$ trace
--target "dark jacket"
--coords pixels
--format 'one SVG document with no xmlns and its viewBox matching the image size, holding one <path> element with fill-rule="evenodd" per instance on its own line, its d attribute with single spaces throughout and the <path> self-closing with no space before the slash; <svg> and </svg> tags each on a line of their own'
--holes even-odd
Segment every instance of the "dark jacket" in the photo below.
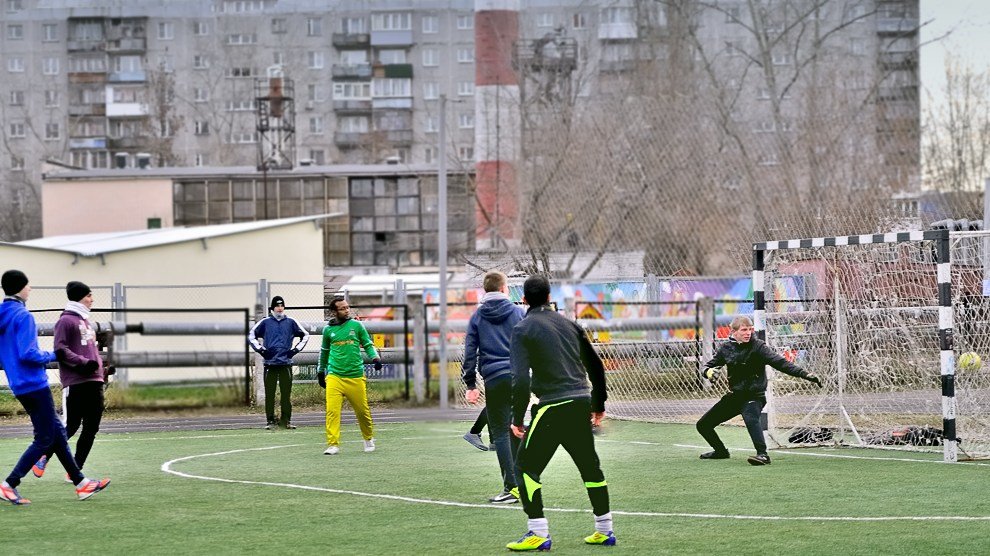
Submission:
<svg viewBox="0 0 990 556">
<path fill-rule="evenodd" d="M 501 378 L 509 378 L 511 373 L 510 354 L 510 345 L 513 327 L 522 320 L 525 313 L 523 308 L 516 305 L 506 298 L 487 300 L 477 309 L 469 320 L 465 342 L 465 351 L 462 372 L 462 377 L 468 389 L 473 389 L 477 387 L 476 377 L 479 372 L 486 384 Z"/>
<path fill-rule="evenodd" d="M 530 307 L 525 318 L 514 327 L 511 342 L 512 390 L 513 408 L 512 424 L 522 426 L 530 396 L 530 387 L 541 404 L 573 399 L 590 398 L 592 411 L 602 412 L 607 398 L 604 365 L 591 344 L 584 330 L 574 322 L 560 315 L 549 306 Z"/>
<path fill-rule="evenodd" d="M 808 372 L 776 353 L 761 340 L 754 337 L 748 342 L 741 343 L 731 338 L 720 346 L 713 358 L 704 365 L 705 368 L 727 367 L 727 374 L 730 390 L 735 393 L 748 393 L 752 394 L 765 393 L 767 386 L 767 380 L 765 368 L 768 365 L 786 374 L 805 379 L 811 376 Z"/>
<path fill-rule="evenodd" d="M 265 366 L 282 365 L 292 365 L 292 357 L 304 348 L 308 341 L 309 335 L 293 318 L 286 316 L 279 320 L 273 316 L 269 316 L 255 324 L 249 333 L 248 339 L 252 347 L 265 358 Z M 293 348 L 293 338 L 300 338 L 299 342 Z M 257 339 L 264 339 L 264 346 L 260 343 Z"/>
<path fill-rule="evenodd" d="M 54 352 L 40 350 L 37 340 L 37 327 L 34 317 L 27 310 L 23 301 L 15 297 L 6 297 L 0 307 L 0 362 L 3 366 L 11 391 L 17 396 L 49 387 L 46 364 L 55 360 Z"/>
<path fill-rule="evenodd" d="M 85 382 L 105 382 L 105 372 L 97 341 L 96 334 L 89 322 L 78 313 L 68 309 L 61 314 L 54 328 L 54 346 L 57 353 L 60 349 L 63 357 L 59 360 L 60 378 L 63 388 Z M 95 360 L 99 365 L 94 372 L 87 372 L 82 368 L 89 360 Z"/>
</svg>

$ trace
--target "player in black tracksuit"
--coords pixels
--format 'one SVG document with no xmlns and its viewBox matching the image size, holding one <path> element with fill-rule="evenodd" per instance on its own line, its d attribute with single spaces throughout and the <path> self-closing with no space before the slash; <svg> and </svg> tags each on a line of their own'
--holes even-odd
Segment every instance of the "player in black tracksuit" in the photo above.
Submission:
<svg viewBox="0 0 990 556">
<path fill-rule="evenodd" d="M 524 284 L 524 300 L 530 307 L 525 318 L 514 327 L 510 346 L 512 375 L 512 433 L 524 440 L 517 454 L 516 464 L 517 482 L 523 507 L 528 517 L 529 532 L 520 539 L 506 546 L 512 550 L 549 550 L 551 543 L 543 508 L 541 475 L 558 447 L 563 446 L 577 466 L 586 488 L 595 514 L 595 533 L 584 539 L 589 544 L 615 545 L 608 491 L 594 443 L 592 424 L 599 425 L 605 413 L 606 389 L 604 366 L 584 332 L 578 325 L 555 312 L 549 304 L 550 284 L 543 276 L 531 276 Z M 540 401 L 532 407 L 529 428 L 523 425 L 531 389 Z"/>
<path fill-rule="evenodd" d="M 720 347 L 713 358 L 705 364 L 701 372 L 704 379 L 711 380 L 715 373 L 714 368 L 726 366 L 730 392 L 723 396 L 697 423 L 697 429 L 714 450 L 700 455 L 701 459 L 729 459 L 729 452 L 715 431 L 716 426 L 738 415 L 742 416 L 758 455 L 747 458 L 751 465 L 766 465 L 770 462 L 760 420 L 762 410 L 766 403 L 767 378 L 765 368 L 768 365 L 786 374 L 804 379 L 821 386 L 819 378 L 787 360 L 772 350 L 761 340 L 752 337 L 754 329 L 752 321 L 746 317 L 737 317 L 732 321 L 730 339 Z"/>
</svg>

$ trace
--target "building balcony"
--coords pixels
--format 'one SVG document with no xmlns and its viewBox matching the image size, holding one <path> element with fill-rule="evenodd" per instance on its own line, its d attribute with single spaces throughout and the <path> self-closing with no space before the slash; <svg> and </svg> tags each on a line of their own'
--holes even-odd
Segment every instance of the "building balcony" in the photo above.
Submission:
<svg viewBox="0 0 990 556">
<path fill-rule="evenodd" d="M 143 69 L 138 71 L 116 72 L 109 73 L 108 82 L 114 83 L 127 82 L 146 82 L 146 73 Z"/>
<path fill-rule="evenodd" d="M 357 147 L 368 142 L 369 136 L 369 132 L 346 132 L 338 131 L 334 133 L 334 142 L 339 147 Z"/>
<path fill-rule="evenodd" d="M 877 100 L 882 102 L 891 101 L 917 100 L 919 95 L 917 86 L 881 86 L 877 93 Z"/>
<path fill-rule="evenodd" d="M 146 147 L 149 139 L 143 137 L 122 137 L 120 138 L 110 138 L 108 148 L 113 150 L 124 149 L 136 149 Z"/>
<path fill-rule="evenodd" d="M 109 52 L 119 53 L 124 52 L 142 52 L 146 51 L 146 39 L 142 38 L 124 38 L 113 40 L 108 40 L 106 44 L 106 50 Z"/>
<path fill-rule="evenodd" d="M 884 35 L 890 34 L 901 35 L 912 35 L 917 33 L 919 28 L 918 20 L 914 18 L 877 18 L 877 33 Z"/>
<path fill-rule="evenodd" d="M 99 104 L 79 104 L 69 105 L 68 110 L 69 116 L 106 116 L 106 105 L 101 103 Z"/>
<path fill-rule="evenodd" d="M 332 37 L 332 43 L 334 47 L 341 48 L 349 48 L 366 47 L 370 46 L 370 35 L 367 33 L 334 33 Z"/>
<path fill-rule="evenodd" d="M 107 72 L 68 72 L 68 82 L 71 84 L 104 84 L 107 82 L 108 76 Z"/>
<path fill-rule="evenodd" d="M 599 63 L 599 71 L 607 73 L 612 73 L 632 71 L 636 67 L 637 61 L 630 59 L 623 60 L 601 60 Z"/>
<path fill-rule="evenodd" d="M 633 22 L 627 23 L 600 23 L 598 29 L 598 38 L 605 41 L 626 40 L 633 40 L 638 38 L 637 25 Z"/>
<path fill-rule="evenodd" d="M 372 105 L 373 109 L 400 109 L 411 110 L 413 99 L 410 97 L 396 97 L 398 98 L 389 97 L 387 98 L 374 98 L 372 101 Z"/>
<path fill-rule="evenodd" d="M 386 140 L 394 144 L 411 145 L 413 141 L 413 130 L 386 130 L 384 132 Z"/>
<path fill-rule="evenodd" d="M 106 115 L 109 117 L 136 117 L 147 116 L 149 112 L 147 105 L 142 103 L 121 103 L 108 103 L 106 106 Z"/>
<path fill-rule="evenodd" d="M 70 137 L 68 141 L 69 147 L 71 149 L 96 149 L 101 150 L 107 148 L 107 137 Z"/>
<path fill-rule="evenodd" d="M 372 112 L 372 100 L 369 99 L 365 100 L 333 100 L 333 108 L 335 112 L 348 113 L 353 113 Z"/>
<path fill-rule="evenodd" d="M 375 47 L 390 46 L 412 46 L 414 43 L 412 30 L 404 30 L 400 31 L 372 31 L 370 44 Z"/>
<path fill-rule="evenodd" d="M 67 41 L 67 52 L 84 52 L 101 51 L 105 49 L 107 43 L 102 39 L 96 39 L 92 40 L 71 40 Z"/>
<path fill-rule="evenodd" d="M 879 62 L 883 68 L 890 70 L 917 68 L 918 63 L 918 59 L 915 52 L 881 52 L 879 55 Z"/>
<path fill-rule="evenodd" d="M 398 78 L 411 79 L 413 76 L 413 64 L 377 64 L 373 66 L 373 75 L 377 78 Z"/>
<path fill-rule="evenodd" d="M 372 68 L 371 64 L 344 65 L 338 64 L 334 64 L 331 69 L 332 79 L 344 79 L 367 80 L 372 78 Z"/>
</svg>

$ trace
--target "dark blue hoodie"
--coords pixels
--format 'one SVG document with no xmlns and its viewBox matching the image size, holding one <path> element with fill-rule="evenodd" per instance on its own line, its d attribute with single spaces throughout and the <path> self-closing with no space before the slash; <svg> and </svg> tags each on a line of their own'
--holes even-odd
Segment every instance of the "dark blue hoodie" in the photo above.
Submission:
<svg viewBox="0 0 990 556">
<path fill-rule="evenodd" d="M 40 350 L 37 341 L 37 329 L 35 319 L 27 310 L 22 299 L 7 296 L 0 307 L 0 360 L 6 373 L 8 382 L 13 394 L 17 396 L 50 387 L 46 370 L 46 364 L 56 359 L 55 353 Z"/>
<path fill-rule="evenodd" d="M 477 388 L 476 372 L 480 372 L 482 379 L 489 385 L 493 380 L 511 377 L 510 352 L 510 344 L 513 327 L 525 316 L 525 310 L 521 307 L 517 306 L 505 297 L 489 293 L 486 299 L 469 320 L 465 343 L 465 353 L 462 371 L 462 377 L 468 389 Z"/>
</svg>

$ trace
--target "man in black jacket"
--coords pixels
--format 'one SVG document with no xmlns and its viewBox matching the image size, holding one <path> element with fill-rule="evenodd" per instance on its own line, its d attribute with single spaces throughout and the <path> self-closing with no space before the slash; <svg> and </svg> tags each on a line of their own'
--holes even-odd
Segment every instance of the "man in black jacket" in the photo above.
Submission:
<svg viewBox="0 0 990 556">
<path fill-rule="evenodd" d="M 517 455 L 517 481 L 524 510 L 528 517 L 528 532 L 517 541 L 506 544 L 510 550 L 550 550 L 551 542 L 542 500 L 541 474 L 559 446 L 563 446 L 577 466 L 586 487 L 595 515 L 595 532 L 584 539 L 587 544 L 615 545 L 607 485 L 595 450 L 592 424 L 598 426 L 605 415 L 606 385 L 604 366 L 585 333 L 578 325 L 555 312 L 549 304 L 550 284 L 544 276 L 532 276 L 524 282 L 524 300 L 530 307 L 525 318 L 513 328 L 511 343 L 512 392 L 512 433 L 524 441 Z M 530 426 L 522 424 L 532 391 L 540 401 L 532 407 Z"/>
<path fill-rule="evenodd" d="M 760 420 L 761 411 L 766 404 L 767 378 L 765 368 L 768 365 L 786 374 L 805 379 L 821 387 L 820 379 L 771 350 L 762 340 L 752 338 L 754 330 L 752 321 L 746 317 L 736 317 L 730 324 L 731 331 L 729 340 L 720 347 L 713 358 L 704 365 L 701 374 L 708 381 L 715 376 L 715 368 L 726 366 L 730 392 L 723 396 L 698 422 L 696 428 L 714 450 L 700 455 L 701 459 L 726 459 L 730 457 L 729 452 L 715 431 L 716 426 L 738 415 L 742 416 L 757 453 L 747 459 L 751 465 L 766 465 L 771 464 Z"/>
</svg>

